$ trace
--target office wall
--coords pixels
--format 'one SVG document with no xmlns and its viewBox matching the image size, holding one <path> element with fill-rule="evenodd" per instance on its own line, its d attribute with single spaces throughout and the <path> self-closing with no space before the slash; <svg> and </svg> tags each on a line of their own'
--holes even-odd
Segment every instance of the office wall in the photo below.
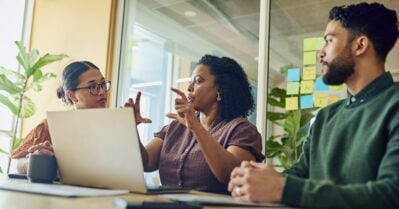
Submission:
<svg viewBox="0 0 399 209">
<path fill-rule="evenodd" d="M 22 126 L 22 136 L 24 136 L 37 124 L 47 116 L 45 114 L 47 110 L 63 110 L 72 108 L 65 105 L 56 96 L 56 88 L 60 85 L 61 73 L 63 69 L 68 63 L 79 60 L 89 60 L 96 64 L 104 74 L 109 61 L 107 59 L 109 44 L 110 31 L 112 16 L 113 0 L 36 0 L 35 3 L 30 48 L 38 49 L 41 54 L 48 53 L 58 54 L 63 53 L 68 55 L 69 57 L 59 62 L 51 64 L 43 69 L 43 71 L 56 73 L 58 78 L 47 81 L 44 85 L 42 92 L 29 92 L 37 106 L 37 111 L 36 115 L 23 121 Z"/>
</svg>

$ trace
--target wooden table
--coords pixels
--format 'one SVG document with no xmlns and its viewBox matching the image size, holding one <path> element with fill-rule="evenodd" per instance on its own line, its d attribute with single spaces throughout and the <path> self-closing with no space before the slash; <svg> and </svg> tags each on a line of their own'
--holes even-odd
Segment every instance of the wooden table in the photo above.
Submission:
<svg viewBox="0 0 399 209">
<path fill-rule="evenodd" d="M 121 198 L 129 200 L 142 201 L 168 201 L 157 195 L 147 195 L 134 193 L 130 193 L 125 195 L 112 196 L 100 197 L 88 197 L 70 198 L 51 196 L 47 196 L 43 195 L 19 192 L 10 191 L 4 190 L 0 190 L 0 208 L 3 209 L 115 209 L 112 203 L 115 198 Z M 203 207 L 206 209 L 237 209 L 237 207 L 216 207 Z"/>
</svg>

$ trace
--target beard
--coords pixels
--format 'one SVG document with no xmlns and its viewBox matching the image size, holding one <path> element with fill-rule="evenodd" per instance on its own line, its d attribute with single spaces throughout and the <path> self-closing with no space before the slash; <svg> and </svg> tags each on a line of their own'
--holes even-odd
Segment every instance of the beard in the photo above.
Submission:
<svg viewBox="0 0 399 209">
<path fill-rule="evenodd" d="M 327 71 L 322 77 L 323 80 L 325 84 L 330 85 L 340 85 L 344 83 L 354 72 L 354 66 L 355 66 L 351 52 L 350 45 L 349 45 L 344 49 L 345 50 L 341 53 L 329 63 L 325 62 L 321 63 L 327 66 Z"/>
</svg>

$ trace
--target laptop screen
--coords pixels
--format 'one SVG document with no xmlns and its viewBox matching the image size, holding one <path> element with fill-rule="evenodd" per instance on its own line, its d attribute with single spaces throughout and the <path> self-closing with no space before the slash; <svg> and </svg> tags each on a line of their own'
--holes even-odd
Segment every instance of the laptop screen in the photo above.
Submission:
<svg viewBox="0 0 399 209">
<path fill-rule="evenodd" d="M 84 109 L 73 111 L 64 111 L 48 112 L 47 117 L 55 155 L 58 165 L 62 184 L 67 184 L 94 187 L 117 189 L 126 189 L 132 191 L 146 193 L 146 188 L 144 178 L 144 171 L 141 157 L 136 125 L 132 108 L 112 109 L 104 109 Z"/>
</svg>

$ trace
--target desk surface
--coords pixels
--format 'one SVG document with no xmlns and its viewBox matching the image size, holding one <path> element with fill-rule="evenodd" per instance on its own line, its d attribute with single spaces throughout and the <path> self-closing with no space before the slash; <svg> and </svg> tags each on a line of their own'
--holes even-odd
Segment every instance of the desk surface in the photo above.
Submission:
<svg viewBox="0 0 399 209">
<path fill-rule="evenodd" d="M 167 201 L 160 196 L 154 195 L 147 195 L 141 194 L 131 193 L 124 195 L 113 196 L 99 197 L 91 197 L 69 198 L 42 195 L 19 192 L 0 190 L 0 208 L 17 209 L 83 209 L 114 209 L 112 202 L 116 197 L 125 199 L 129 200 L 142 201 Z M 237 209 L 237 207 L 203 207 L 206 209 Z"/>
</svg>

